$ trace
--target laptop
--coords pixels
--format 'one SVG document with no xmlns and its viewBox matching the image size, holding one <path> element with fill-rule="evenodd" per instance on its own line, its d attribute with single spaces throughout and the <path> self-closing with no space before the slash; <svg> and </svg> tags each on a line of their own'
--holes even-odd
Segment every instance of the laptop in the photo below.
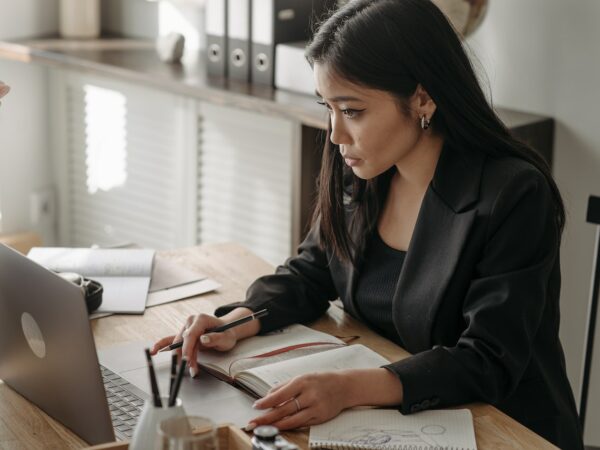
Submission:
<svg viewBox="0 0 600 450">
<path fill-rule="evenodd" d="M 13 389 L 92 445 L 131 437 L 144 401 L 151 396 L 142 349 L 149 343 L 132 343 L 105 351 L 105 367 L 99 364 L 82 290 L 5 245 L 0 244 L 0 378 Z M 252 408 L 253 398 L 225 383 L 204 374 L 197 379 L 185 378 L 180 393 L 186 413 L 209 416 L 218 423 L 230 422 L 242 427 L 257 413 Z M 158 361 L 158 378 L 163 383 L 168 382 L 167 369 L 164 361 Z"/>
</svg>

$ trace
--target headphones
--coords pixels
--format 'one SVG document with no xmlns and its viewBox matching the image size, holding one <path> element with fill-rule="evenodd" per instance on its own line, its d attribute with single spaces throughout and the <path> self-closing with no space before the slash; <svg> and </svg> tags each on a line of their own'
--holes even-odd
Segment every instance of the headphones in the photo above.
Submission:
<svg viewBox="0 0 600 450">
<path fill-rule="evenodd" d="M 56 272 L 60 277 L 70 282 L 78 287 L 83 291 L 88 313 L 90 313 L 97 309 L 102 303 L 103 286 L 99 282 L 84 277 L 78 274 L 69 272 Z"/>
</svg>

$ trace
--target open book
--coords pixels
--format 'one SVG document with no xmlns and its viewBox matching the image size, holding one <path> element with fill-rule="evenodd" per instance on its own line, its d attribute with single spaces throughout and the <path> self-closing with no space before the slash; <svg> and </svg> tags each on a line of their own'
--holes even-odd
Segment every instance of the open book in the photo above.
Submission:
<svg viewBox="0 0 600 450">
<path fill-rule="evenodd" d="M 243 340 L 229 352 L 200 352 L 198 364 L 208 372 L 247 391 L 256 397 L 264 397 L 271 388 L 296 376 L 310 373 L 348 369 L 377 368 L 390 362 L 377 353 L 361 345 L 347 345 L 336 337 L 309 328 L 302 325 L 294 325 L 262 336 L 256 336 Z"/>
<path fill-rule="evenodd" d="M 151 277 L 154 255 L 155 251 L 148 249 L 107 249 L 35 247 L 29 252 L 28 257 L 51 270 L 59 272 L 74 272 L 100 282 L 104 288 L 102 304 L 95 312 L 99 313 L 144 313 Z"/>
<path fill-rule="evenodd" d="M 396 450 L 476 450 L 476 445 L 471 412 L 467 409 L 426 411 L 404 416 L 398 410 L 370 409 L 366 410 L 347 410 L 328 422 L 310 427 L 309 448 L 333 449 Z"/>
</svg>

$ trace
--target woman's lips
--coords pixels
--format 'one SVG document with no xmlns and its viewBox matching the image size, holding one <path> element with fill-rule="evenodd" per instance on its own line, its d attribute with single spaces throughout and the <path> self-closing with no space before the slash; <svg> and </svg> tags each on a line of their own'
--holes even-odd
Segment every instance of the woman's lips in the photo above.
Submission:
<svg viewBox="0 0 600 450">
<path fill-rule="evenodd" d="M 346 157 L 344 159 L 345 162 L 349 167 L 353 167 L 359 164 L 362 160 L 361 159 Z"/>
</svg>

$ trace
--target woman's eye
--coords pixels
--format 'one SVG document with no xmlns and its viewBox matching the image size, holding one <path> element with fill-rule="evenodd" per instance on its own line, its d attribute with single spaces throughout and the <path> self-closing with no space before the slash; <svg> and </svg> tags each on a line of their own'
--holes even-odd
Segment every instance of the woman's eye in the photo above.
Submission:
<svg viewBox="0 0 600 450">
<path fill-rule="evenodd" d="M 356 118 L 359 113 L 365 110 L 363 109 L 359 110 L 355 109 L 340 109 L 340 112 L 349 119 L 351 119 Z M 326 107 L 330 115 L 333 111 L 333 109 L 330 105 L 323 101 L 317 101 L 317 103 L 321 105 Z"/>
<path fill-rule="evenodd" d="M 318 104 L 326 107 L 329 112 L 331 112 L 332 108 L 327 103 L 323 101 L 317 101 Z"/>
<path fill-rule="evenodd" d="M 351 119 L 355 117 L 357 115 L 359 111 L 352 109 L 344 109 L 340 111 L 347 117 Z"/>
</svg>

